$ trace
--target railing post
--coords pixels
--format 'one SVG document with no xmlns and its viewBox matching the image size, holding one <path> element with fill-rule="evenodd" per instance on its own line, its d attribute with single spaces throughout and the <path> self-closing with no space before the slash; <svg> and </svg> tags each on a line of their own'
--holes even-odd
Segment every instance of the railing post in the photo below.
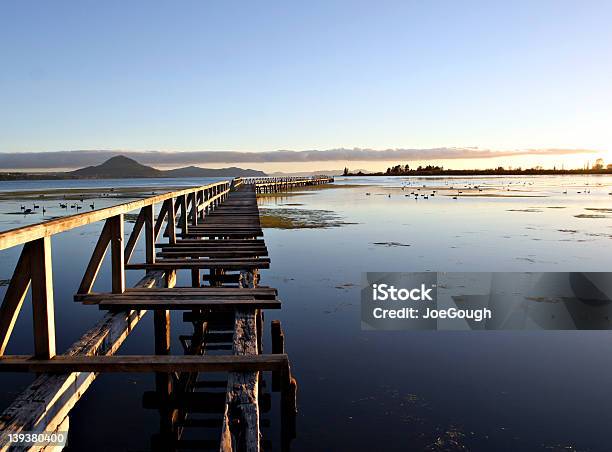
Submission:
<svg viewBox="0 0 612 452">
<path fill-rule="evenodd" d="M 174 200 L 175 199 L 171 198 L 165 201 L 168 207 L 168 230 L 169 244 L 176 244 L 176 226 L 175 205 Z"/>
<path fill-rule="evenodd" d="M 50 237 L 44 237 L 31 242 L 30 261 L 31 266 L 30 269 L 32 289 L 33 317 L 34 335 L 35 357 L 41 359 L 51 359 L 56 353 L 54 314 L 52 276 L 51 244 Z"/>
<path fill-rule="evenodd" d="M 144 207 L 144 219 L 145 233 L 146 263 L 155 263 L 155 248 L 154 225 L 154 204 Z"/>
<path fill-rule="evenodd" d="M 205 209 L 204 205 L 205 199 L 205 190 L 201 190 L 198 192 L 200 200 L 199 205 L 201 205 L 202 209 L 198 211 L 199 218 L 203 223 L 205 216 Z"/>
<path fill-rule="evenodd" d="M 192 225 L 197 226 L 198 222 L 198 197 L 196 192 L 192 192 L 190 195 L 192 202 L 192 207 L 191 211 L 192 217 Z"/>
<path fill-rule="evenodd" d="M 125 290 L 125 273 L 124 250 L 123 242 L 124 240 L 124 235 L 123 214 L 119 214 L 109 219 L 111 227 L 111 256 L 112 278 L 112 293 L 123 293 Z"/>
<path fill-rule="evenodd" d="M 178 200 L 181 210 L 180 224 L 181 232 L 182 236 L 185 237 L 188 232 L 188 225 L 187 200 L 186 195 L 182 195 L 177 198 L 177 202 Z"/>
</svg>

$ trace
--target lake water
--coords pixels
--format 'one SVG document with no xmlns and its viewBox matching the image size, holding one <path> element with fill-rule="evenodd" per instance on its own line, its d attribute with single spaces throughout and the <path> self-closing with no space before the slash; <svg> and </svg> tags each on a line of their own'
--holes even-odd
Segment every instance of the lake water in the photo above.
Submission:
<svg viewBox="0 0 612 452">
<path fill-rule="evenodd" d="M 299 417 L 292 450 L 565 451 L 608 451 L 609 406 L 612 399 L 612 360 L 609 356 L 609 332 L 529 332 L 525 331 L 459 332 L 361 331 L 359 285 L 362 271 L 604 271 L 612 269 L 612 176 L 556 176 L 552 177 L 404 178 L 336 178 L 337 188 L 293 192 L 288 196 L 262 198 L 260 203 L 265 212 L 312 211 L 333 217 L 328 228 L 264 230 L 272 264 L 270 270 L 263 270 L 261 284 L 278 288 L 283 310 L 266 312 L 266 327 L 273 318 L 282 320 L 287 349 L 298 384 Z M 71 414 L 70 442 L 74 450 L 141 450 L 150 448 L 151 436 L 160 430 L 158 412 L 142 409 L 142 393 L 155 387 L 151 375 L 101 375 Z M 102 225 L 95 224 L 53 237 L 54 275 L 58 352 L 66 348 L 102 315 L 96 308 L 71 301 Z M 95 187 L 202 185 L 207 181 L 179 179 L 127 181 L 41 181 L 0 183 L 0 191 Z M 0 228 L 4 230 L 42 220 L 42 214 L 16 215 L 22 205 L 33 201 L 11 196 L 0 201 Z M 148 314 L 120 350 L 123 354 L 153 353 L 152 316 Z M 31 353 L 31 312 L 26 302 L 6 353 Z M 0 404 L 4 408 L 30 380 L 22 375 L 2 374 Z M 0 280 L 10 278 L 19 249 L 0 251 Z M 182 353 L 176 337 L 190 330 L 176 314 L 173 318 L 173 353 Z M 58 200 L 43 200 L 49 217 L 69 213 L 71 209 L 60 209 Z M 95 290 L 109 290 L 108 266 L 104 267 Z M 109 197 L 94 200 L 96 208 L 128 200 Z M 264 429 L 265 438 L 276 435 L 278 420 L 273 418 L 271 429 Z M 128 284 L 134 284 L 143 274 L 128 271 Z M 187 285 L 187 275 L 179 275 L 179 284 Z M 133 260 L 143 260 L 139 249 Z"/>
</svg>

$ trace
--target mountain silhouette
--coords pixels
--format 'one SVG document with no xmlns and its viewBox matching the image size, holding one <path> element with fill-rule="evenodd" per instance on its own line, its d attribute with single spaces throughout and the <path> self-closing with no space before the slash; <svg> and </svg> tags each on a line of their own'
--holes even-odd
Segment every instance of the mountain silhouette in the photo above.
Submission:
<svg viewBox="0 0 612 452">
<path fill-rule="evenodd" d="M 167 177 L 171 178 L 190 177 L 261 177 L 266 176 L 265 172 L 249 169 L 243 169 L 235 167 L 214 169 L 212 168 L 202 168 L 195 166 L 191 166 L 169 170 L 160 170 L 138 163 L 136 160 L 120 155 L 111 158 L 99 165 L 95 166 L 90 166 L 65 173 L 66 176 L 74 178 L 152 178 Z"/>
</svg>

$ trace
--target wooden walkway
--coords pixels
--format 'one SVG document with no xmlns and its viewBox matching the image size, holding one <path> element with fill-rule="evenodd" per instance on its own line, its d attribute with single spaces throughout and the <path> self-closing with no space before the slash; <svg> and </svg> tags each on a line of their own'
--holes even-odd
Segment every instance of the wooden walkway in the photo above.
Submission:
<svg viewBox="0 0 612 452">
<path fill-rule="evenodd" d="M 243 184 L 254 186 L 256 193 L 271 193 L 285 191 L 296 188 L 298 188 L 333 183 L 335 178 L 323 175 L 320 176 L 304 177 L 287 177 L 275 178 L 271 177 L 261 178 L 244 178 L 240 179 Z"/>
<path fill-rule="evenodd" d="M 0 250 L 22 244 L 22 252 L 0 308 L 0 371 L 40 373 L 38 377 L 0 416 L 1 433 L 67 431 L 71 409 L 100 372 L 155 372 L 155 391 L 143 394 L 143 407 L 158 409 L 160 416 L 160 432 L 151 442 L 153 450 L 175 450 L 192 447 L 225 451 L 259 451 L 262 447 L 262 425 L 269 425 L 268 418 L 262 423 L 262 411 L 270 411 L 270 393 L 260 372 L 271 372 L 271 390 L 280 392 L 281 449 L 287 450 L 295 432 L 296 396 L 297 385 L 284 350 L 284 336 L 278 320 L 271 323 L 271 354 L 263 354 L 264 310 L 282 307 L 275 288 L 259 286 L 259 270 L 271 266 L 260 223 L 256 197 L 257 185 L 238 179 L 166 194 L 0 233 Z M 107 312 L 99 323 L 63 354 L 56 355 L 51 268 L 51 235 L 101 220 L 105 222 L 74 300 Z M 35 349 L 31 357 L 3 355 L 17 317 L 30 285 L 33 305 Z M 148 309 L 153 311 L 155 355 L 124 356 L 114 354 Z M 179 337 L 185 355 L 170 355 L 170 317 L 173 311 L 182 311 L 182 319 L 192 325 L 192 334 Z M 92 289 L 104 257 L 110 247 L 112 273 L 112 293 L 93 293 Z M 123 214 L 140 208 L 132 233 L 124 245 Z M 146 270 L 144 278 L 133 288 L 125 288 L 126 270 Z M 145 258 L 143 262 L 130 263 L 140 235 L 144 235 Z M 182 439 L 185 429 L 203 429 L 209 436 L 195 442 Z M 190 287 L 176 287 L 177 271 L 187 270 L 191 281 Z M 9 450 L 8 435 L 1 435 L 0 450 Z M 210 440 L 210 426 L 218 429 L 217 440 Z M 162 205 L 156 217 L 154 205 L 158 203 Z"/>
</svg>

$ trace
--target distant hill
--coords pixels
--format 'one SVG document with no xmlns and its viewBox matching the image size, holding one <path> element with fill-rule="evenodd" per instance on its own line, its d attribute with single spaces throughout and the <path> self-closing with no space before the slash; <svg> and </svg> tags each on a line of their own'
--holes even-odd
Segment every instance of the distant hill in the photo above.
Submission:
<svg viewBox="0 0 612 452">
<path fill-rule="evenodd" d="M 141 164 L 134 160 L 123 156 L 116 156 L 109 159 L 100 165 L 88 167 L 65 173 L 76 178 L 136 178 L 163 177 L 163 171 Z"/>
<path fill-rule="evenodd" d="M 152 178 L 167 177 L 171 178 L 190 177 L 263 177 L 267 174 L 259 170 L 243 169 L 235 167 L 214 169 L 192 166 L 168 170 L 159 170 L 149 166 L 143 165 L 132 159 L 124 156 L 116 156 L 109 159 L 100 165 L 87 167 L 73 171 L 62 173 L 68 178 L 95 178 L 99 179 L 112 178 Z"/>
<path fill-rule="evenodd" d="M 216 168 L 204 168 L 193 166 L 163 171 L 164 177 L 265 177 L 266 173 L 257 170 L 249 169 L 243 169 L 234 167 L 214 169 Z"/>
</svg>

